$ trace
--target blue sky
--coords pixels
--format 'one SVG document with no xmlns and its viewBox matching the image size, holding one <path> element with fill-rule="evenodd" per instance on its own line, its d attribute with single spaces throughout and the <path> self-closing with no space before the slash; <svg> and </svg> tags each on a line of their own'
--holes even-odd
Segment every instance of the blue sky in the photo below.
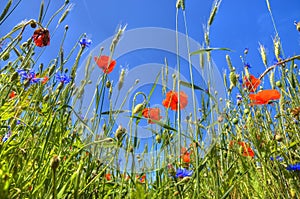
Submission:
<svg viewBox="0 0 300 199">
<path fill-rule="evenodd" d="M 73 9 L 61 26 L 63 28 L 67 23 L 69 26 L 69 33 L 66 40 L 65 51 L 67 52 L 74 44 L 82 33 L 86 33 L 92 37 L 94 47 L 95 46 L 114 34 L 119 24 L 128 24 L 127 30 L 143 27 L 159 27 L 171 29 L 175 30 L 175 17 L 176 9 L 174 0 L 160 1 L 147 1 L 135 0 L 123 1 L 117 0 L 103 1 L 79 0 L 81 1 L 71 1 L 74 5 Z M 273 52 L 272 39 L 275 33 L 267 8 L 265 1 L 241 0 L 224 0 L 221 4 L 220 8 L 211 29 L 211 46 L 216 47 L 226 47 L 233 50 L 230 54 L 237 69 L 242 69 L 240 58 L 245 47 L 249 48 L 248 62 L 253 66 L 256 74 L 261 73 L 264 69 L 258 51 L 258 43 L 263 44 L 268 50 L 269 59 L 273 60 Z M 277 28 L 280 36 L 286 57 L 296 54 L 299 48 L 300 36 L 293 25 L 294 20 L 300 20 L 300 1 L 296 0 L 282 1 L 270 1 L 272 10 Z M 186 0 L 186 9 L 187 23 L 189 31 L 189 36 L 200 43 L 203 43 L 203 24 L 206 24 L 210 11 L 212 2 L 206 1 Z M 23 0 L 12 15 L 3 23 L 0 32 L 0 36 L 12 29 L 14 25 L 24 19 L 37 18 L 40 4 L 35 0 Z M 62 32 L 57 31 L 53 37 L 48 52 L 55 54 L 60 40 Z M 219 68 L 226 68 L 225 56 L 225 52 L 215 52 L 213 58 Z M 47 21 L 53 12 L 55 10 L 63 4 L 63 1 L 52 1 L 47 15 L 45 21 Z M 181 32 L 183 25 L 182 16 L 180 13 L 179 20 L 179 25 Z M 3 8 L 5 4 L 1 3 L 0 8 Z M 36 13 L 31 11 L 36 9 Z"/>
</svg>

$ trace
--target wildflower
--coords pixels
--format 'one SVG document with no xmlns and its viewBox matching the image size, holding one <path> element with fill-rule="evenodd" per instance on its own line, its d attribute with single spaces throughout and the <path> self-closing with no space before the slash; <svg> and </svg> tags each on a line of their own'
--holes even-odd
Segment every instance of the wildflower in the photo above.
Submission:
<svg viewBox="0 0 300 199">
<path fill-rule="evenodd" d="M 250 147 L 244 142 L 240 142 L 242 141 L 238 142 L 238 146 L 239 145 L 242 147 L 243 153 L 242 155 L 246 157 L 249 156 L 253 158 L 255 156 L 254 151 L 250 148 L 252 147 Z M 230 142 L 229 146 L 232 147 L 235 142 L 236 141 L 230 141 Z"/>
<path fill-rule="evenodd" d="M 187 148 L 183 147 L 182 146 L 181 153 L 181 157 L 183 162 L 186 163 L 190 163 L 190 152 L 187 151 Z"/>
<path fill-rule="evenodd" d="M 2 142 L 6 142 L 11 136 L 12 134 L 13 133 L 9 130 L 4 136 L 2 140 Z"/>
<path fill-rule="evenodd" d="M 29 84 L 32 84 L 37 83 L 41 81 L 41 79 L 36 77 L 36 74 L 32 71 L 27 72 L 23 69 L 18 69 L 17 71 L 21 78 L 21 82 L 25 81 L 25 80 L 29 82 Z"/>
<path fill-rule="evenodd" d="M 136 177 L 139 181 L 140 183 L 144 183 L 146 178 L 146 175 L 145 174 L 141 176 L 137 175 Z"/>
<path fill-rule="evenodd" d="M 252 102 L 250 105 L 255 105 L 270 104 L 268 103 L 272 100 L 277 100 L 279 99 L 281 95 L 279 91 L 273 89 L 271 90 L 265 90 L 261 91 L 256 94 L 249 94 L 249 97 Z"/>
<path fill-rule="evenodd" d="M 239 106 L 242 102 L 242 98 L 243 99 L 241 95 L 239 93 L 236 97 L 237 101 L 237 103 Z"/>
<path fill-rule="evenodd" d="M 105 174 L 105 177 L 107 181 L 110 181 L 111 179 L 111 175 L 112 174 L 109 173 Z"/>
<path fill-rule="evenodd" d="M 271 162 L 272 161 L 276 160 L 280 162 L 282 162 L 284 159 L 280 156 L 276 156 L 276 158 L 272 157 L 270 157 Z"/>
<path fill-rule="evenodd" d="M 79 43 L 81 46 L 82 47 L 88 47 L 92 44 L 92 40 L 85 37 L 83 37 L 79 42 Z"/>
<path fill-rule="evenodd" d="M 249 77 L 245 76 L 244 79 L 242 86 L 245 88 L 247 88 L 249 92 L 255 92 L 257 88 L 261 82 L 261 80 L 257 78 L 256 79 L 253 75 L 249 75 Z"/>
<path fill-rule="evenodd" d="M 176 178 L 181 178 L 188 177 L 192 176 L 193 172 L 192 170 L 188 170 L 184 168 L 181 169 L 180 167 L 178 170 L 177 168 L 176 175 L 175 174 Z"/>
<path fill-rule="evenodd" d="M 64 74 L 64 75 L 57 73 L 55 76 L 56 80 L 62 83 L 63 84 L 67 84 L 71 81 L 71 77 Z"/>
<path fill-rule="evenodd" d="M 244 67 L 247 68 L 251 68 L 251 65 L 248 63 L 244 63 Z"/>
<path fill-rule="evenodd" d="M 300 162 L 299 162 L 295 164 L 288 165 L 286 169 L 289 171 L 300 171 Z"/>
<path fill-rule="evenodd" d="M 173 110 L 178 110 L 178 92 L 173 91 L 169 91 L 166 95 L 166 99 L 164 100 L 163 100 L 162 104 L 167 108 L 171 108 Z M 187 105 L 188 103 L 187 96 L 182 90 L 179 94 L 180 100 L 180 109 L 184 109 Z"/>
<path fill-rule="evenodd" d="M 50 77 L 46 76 L 44 77 L 43 77 L 41 82 L 43 83 L 41 84 L 46 84 L 48 82 L 49 78 Z"/>
<path fill-rule="evenodd" d="M 160 115 L 160 109 L 158 108 L 146 108 L 142 110 L 142 115 L 146 118 L 148 118 L 148 123 L 152 124 L 156 123 L 153 121 L 159 121 L 162 117 Z"/>
<path fill-rule="evenodd" d="M 15 91 L 11 91 L 10 95 L 9 93 L 9 98 L 12 99 L 16 96 L 16 92 Z"/>
<path fill-rule="evenodd" d="M 99 57 L 94 57 L 95 62 L 97 63 L 98 67 L 102 69 L 104 73 L 108 74 L 112 72 L 116 64 L 116 61 L 111 59 L 109 56 L 103 55 Z"/>
<path fill-rule="evenodd" d="M 44 28 L 39 28 L 35 30 L 34 33 L 32 37 L 36 46 L 41 47 L 47 46 L 50 45 L 50 37 L 49 30 L 48 30 Z"/>
</svg>

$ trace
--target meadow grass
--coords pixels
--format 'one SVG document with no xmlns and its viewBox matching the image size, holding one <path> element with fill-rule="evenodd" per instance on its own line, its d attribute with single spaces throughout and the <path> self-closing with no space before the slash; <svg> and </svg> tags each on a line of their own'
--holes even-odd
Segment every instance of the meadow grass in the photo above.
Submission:
<svg viewBox="0 0 300 199">
<path fill-rule="evenodd" d="M 300 59 L 300 54 L 286 59 L 281 58 L 283 51 L 268 0 L 266 1 L 276 34 L 274 38 L 274 52 L 277 62 L 273 65 L 268 65 L 264 45 L 259 46 L 262 62 L 267 68 L 258 78 L 251 77 L 251 69 L 246 65 L 243 74 L 237 74 L 226 51 L 230 48 L 215 48 L 210 46 L 210 29 L 217 14 L 221 1 L 217 0 L 213 2 L 210 16 L 205 26 L 203 48 L 195 52 L 190 52 L 184 0 L 178 0 L 176 4 L 177 8 L 176 21 L 178 27 L 178 17 L 183 17 L 189 57 L 189 73 L 190 81 L 186 82 L 180 79 L 181 69 L 178 39 L 177 42 L 177 73 L 168 78 L 168 63 L 166 58 L 165 65 L 155 79 L 149 93 L 140 92 L 130 93 L 139 82 L 135 82 L 125 96 L 117 96 L 122 102 L 120 107 L 115 106 L 116 102 L 111 98 L 112 93 L 120 91 L 126 78 L 125 70 L 121 72 L 116 88 L 109 77 L 109 70 L 114 68 L 114 52 L 127 26 L 120 26 L 111 43 L 109 55 L 104 55 L 101 48 L 96 61 L 90 54 L 87 59 L 84 78 L 79 85 L 75 85 L 76 74 L 82 55 L 88 48 L 90 42 L 83 33 L 66 57 L 63 50 L 64 40 L 69 31 L 66 25 L 58 55 L 47 64 L 36 66 L 37 61 L 47 50 L 47 27 L 56 21 L 57 25 L 50 35 L 55 32 L 71 10 L 72 6 L 67 0 L 45 23 L 45 14 L 48 10 L 48 6 L 41 2 L 39 18 L 21 22 L 0 38 L 1 47 L 0 58 L 4 66 L 0 70 L 0 123 L 0 198 L 299 198 L 300 182 L 300 151 L 299 122 L 300 113 L 299 82 L 299 72 L 296 61 Z M 191 56 L 199 56 L 202 69 L 213 65 L 212 52 L 216 50 L 223 51 L 228 64 L 229 73 L 224 73 L 224 84 L 227 94 L 226 98 L 219 98 L 218 93 L 214 92 L 213 73 L 208 74 L 207 90 L 202 88 L 196 83 L 197 74 L 193 74 Z M 98 70 L 100 75 L 86 113 L 81 112 L 82 98 L 90 81 L 91 73 Z M 150 143 L 144 145 L 143 152 L 139 151 L 141 143 L 137 126 L 143 122 L 151 123 L 152 138 Z M 167 98 L 164 102 L 164 110 L 153 109 L 149 105 L 155 93 L 161 93 Z M 0 16 L 0 26 L 15 9 L 10 0 Z M 117 126 L 117 118 L 125 112 L 129 119 L 128 127 Z M 261 80 L 270 81 L 269 92 L 258 91 Z M 186 119 L 181 116 L 187 103 L 192 104 L 193 110 Z M 187 96 L 181 92 L 183 87 L 191 89 L 193 95 Z M 32 32 L 33 37 L 28 39 L 22 38 L 23 32 Z M 132 99 L 130 111 L 124 108 L 125 102 Z M 36 48 L 43 47 L 42 53 L 35 56 Z M 149 157 L 150 164 L 143 166 L 145 157 Z M 172 82 L 172 89 L 165 87 L 168 81 Z M 160 118 L 160 112 L 164 112 L 165 118 Z M 205 135 L 210 138 L 207 143 L 203 136 Z M 119 162 L 120 158 L 125 164 L 121 167 Z M 107 59 L 105 64 L 100 63 L 103 58 Z M 66 63 L 72 67 L 66 69 Z M 221 109 L 220 103 L 226 103 Z M 236 92 L 241 96 L 236 99 Z M 91 110 L 92 114 L 86 114 Z M 71 61 L 73 55 L 75 60 Z"/>
</svg>

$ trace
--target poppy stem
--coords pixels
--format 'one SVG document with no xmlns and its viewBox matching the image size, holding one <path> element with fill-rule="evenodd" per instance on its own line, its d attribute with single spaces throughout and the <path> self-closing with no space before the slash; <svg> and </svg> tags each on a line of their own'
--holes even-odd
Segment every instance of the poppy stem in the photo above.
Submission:
<svg viewBox="0 0 300 199">
<path fill-rule="evenodd" d="M 260 75 L 259 79 L 261 80 L 265 75 L 276 67 L 276 66 L 281 65 L 288 62 L 292 61 L 296 59 L 300 60 L 300 55 L 295 55 L 297 56 L 294 56 L 290 58 L 286 59 L 276 63 L 276 64 L 273 65 L 269 67 Z"/>
</svg>

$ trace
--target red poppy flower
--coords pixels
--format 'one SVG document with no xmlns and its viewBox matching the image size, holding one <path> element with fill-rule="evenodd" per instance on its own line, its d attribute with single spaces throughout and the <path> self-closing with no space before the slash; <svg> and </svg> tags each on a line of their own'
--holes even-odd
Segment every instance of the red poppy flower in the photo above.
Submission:
<svg viewBox="0 0 300 199">
<path fill-rule="evenodd" d="M 189 153 L 185 147 L 182 147 L 181 152 L 181 157 L 183 162 L 186 163 L 190 163 L 190 151 Z"/>
<path fill-rule="evenodd" d="M 44 78 L 43 76 L 42 83 L 42 84 L 46 84 L 48 82 L 49 78 L 50 77 L 45 76 Z"/>
<path fill-rule="evenodd" d="M 9 93 L 9 98 L 12 99 L 16 96 L 16 92 L 15 91 L 11 91 L 10 95 Z"/>
<path fill-rule="evenodd" d="M 261 80 L 257 78 L 256 78 L 252 75 L 250 75 L 249 78 L 246 76 L 244 78 L 243 85 L 242 85 L 243 87 L 248 89 L 250 93 L 251 92 L 255 92 L 257 88 L 261 82 Z"/>
<path fill-rule="evenodd" d="M 102 69 L 104 73 L 108 74 L 112 72 L 116 64 L 116 61 L 111 59 L 109 56 L 103 55 L 99 57 L 94 57 L 95 62 L 97 63 L 98 67 Z"/>
<path fill-rule="evenodd" d="M 142 110 L 142 114 L 145 118 L 149 118 L 148 121 L 148 123 L 152 124 L 156 123 L 153 120 L 159 121 L 162 117 L 160 115 L 160 109 L 158 108 L 146 108 Z"/>
<path fill-rule="evenodd" d="M 137 175 L 136 176 L 136 177 L 139 181 L 140 183 L 144 183 L 146 178 L 146 175 L 145 174 L 141 176 Z"/>
<path fill-rule="evenodd" d="M 239 145 L 242 146 L 243 150 L 243 156 L 247 156 L 254 157 L 254 155 L 255 155 L 253 150 L 250 148 L 252 147 L 250 147 L 244 142 L 238 142 Z"/>
<path fill-rule="evenodd" d="M 109 173 L 104 175 L 106 176 L 105 177 L 107 181 L 110 181 L 111 179 L 111 174 Z"/>
<path fill-rule="evenodd" d="M 252 147 L 247 146 L 249 145 L 244 142 L 240 142 L 242 141 L 238 142 L 238 146 L 239 145 L 241 146 L 243 150 L 243 154 L 242 155 L 246 157 L 249 156 L 253 158 L 255 155 L 254 151 L 250 148 Z M 229 146 L 232 147 L 235 142 L 236 141 L 230 141 L 230 142 Z"/>
<path fill-rule="evenodd" d="M 261 91 L 256 94 L 249 94 L 249 97 L 252 102 L 250 105 L 258 105 L 267 104 L 272 100 L 277 100 L 279 99 L 281 95 L 279 91 L 275 90 L 271 89 L 273 90 L 265 90 Z"/>
<path fill-rule="evenodd" d="M 164 100 L 163 100 L 162 104 L 167 108 L 171 108 L 173 110 L 178 110 L 178 92 L 173 91 L 169 91 L 166 95 L 166 99 Z M 188 103 L 187 96 L 182 90 L 179 94 L 180 100 L 180 109 L 184 109 L 187 105 Z"/>
<path fill-rule="evenodd" d="M 50 35 L 49 30 L 43 28 L 39 28 L 35 30 L 34 33 L 32 37 L 36 46 L 41 47 L 47 46 L 50 45 Z"/>
</svg>

